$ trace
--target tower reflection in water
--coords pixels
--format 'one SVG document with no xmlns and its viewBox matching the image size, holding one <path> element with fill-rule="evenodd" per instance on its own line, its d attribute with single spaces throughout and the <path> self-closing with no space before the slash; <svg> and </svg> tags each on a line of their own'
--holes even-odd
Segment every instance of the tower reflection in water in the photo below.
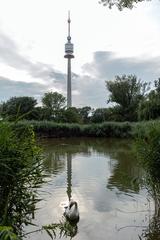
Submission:
<svg viewBox="0 0 160 240">
<path fill-rule="evenodd" d="M 72 155 L 71 153 L 67 153 L 67 180 L 66 178 L 67 182 L 67 191 L 66 191 L 68 198 L 68 203 L 72 198 Z M 68 223 L 68 228 L 71 228 L 72 229 L 71 234 L 70 236 L 73 237 L 77 234 L 78 230 L 77 221 L 69 221 L 67 218 L 66 220 L 67 225 Z"/>
<path fill-rule="evenodd" d="M 67 189 L 66 193 L 67 191 L 68 200 L 70 201 L 72 197 L 72 155 L 69 153 L 67 153 Z"/>
</svg>

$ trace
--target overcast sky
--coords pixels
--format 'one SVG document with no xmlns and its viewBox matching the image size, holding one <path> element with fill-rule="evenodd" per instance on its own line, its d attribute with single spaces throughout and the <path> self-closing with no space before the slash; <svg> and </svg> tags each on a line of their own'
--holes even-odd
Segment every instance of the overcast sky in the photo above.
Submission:
<svg viewBox="0 0 160 240">
<path fill-rule="evenodd" d="M 13 0 L 0 0 L 0 101 L 4 101 L 8 99 L 12 96 L 33 96 L 40 101 L 43 93 L 51 90 L 60 92 L 66 97 L 66 59 L 64 59 L 64 45 L 67 40 L 67 20 L 68 10 L 71 10 L 71 30 L 72 42 L 74 43 L 75 57 L 72 61 L 72 85 L 73 105 L 79 107 L 88 105 L 92 107 L 106 107 L 107 98 L 108 94 L 105 88 L 105 80 L 113 80 L 115 75 L 128 74 L 136 74 L 137 77 L 145 81 L 153 81 L 160 76 L 160 0 L 155 1 L 140 3 L 132 10 L 118 11 L 115 7 L 111 10 L 99 4 L 97 0 Z"/>
</svg>

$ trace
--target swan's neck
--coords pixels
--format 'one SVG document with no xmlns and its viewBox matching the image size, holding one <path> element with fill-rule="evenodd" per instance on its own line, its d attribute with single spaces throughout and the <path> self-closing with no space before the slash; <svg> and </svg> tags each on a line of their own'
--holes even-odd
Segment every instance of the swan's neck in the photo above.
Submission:
<svg viewBox="0 0 160 240">
<path fill-rule="evenodd" d="M 77 210 L 77 203 L 75 201 L 74 205 Z"/>
<path fill-rule="evenodd" d="M 77 207 L 77 202 L 70 202 L 69 207 L 70 208 L 72 208 L 74 205 L 76 209 L 78 206 Z"/>
</svg>

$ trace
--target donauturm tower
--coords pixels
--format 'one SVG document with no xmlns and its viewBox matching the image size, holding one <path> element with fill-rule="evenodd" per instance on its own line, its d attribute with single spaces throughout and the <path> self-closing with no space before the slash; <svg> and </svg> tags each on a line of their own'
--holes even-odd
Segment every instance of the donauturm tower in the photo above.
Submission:
<svg viewBox="0 0 160 240">
<path fill-rule="evenodd" d="M 71 77 L 72 77 L 71 72 L 71 59 L 74 58 L 73 51 L 73 44 L 71 43 L 70 28 L 71 19 L 70 18 L 70 11 L 68 14 L 68 32 L 67 43 L 65 45 L 65 56 L 63 57 L 67 58 L 67 108 L 71 107 L 72 105 L 72 94 Z"/>
</svg>

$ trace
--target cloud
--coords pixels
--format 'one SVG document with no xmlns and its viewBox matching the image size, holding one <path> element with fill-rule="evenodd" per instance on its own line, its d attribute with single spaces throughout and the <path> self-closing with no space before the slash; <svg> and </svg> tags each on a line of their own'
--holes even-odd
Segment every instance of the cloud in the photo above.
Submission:
<svg viewBox="0 0 160 240">
<path fill-rule="evenodd" d="M 115 75 L 130 74 L 134 74 L 139 78 L 140 78 L 145 81 L 151 81 L 156 79 L 160 74 L 160 57 L 151 58 L 144 56 L 138 58 L 134 57 L 123 57 L 125 58 L 116 57 L 115 53 L 104 51 L 97 51 L 99 52 L 95 52 L 93 58 L 93 62 L 83 65 L 83 71 L 88 73 L 90 74 L 94 73 L 94 76 L 105 79 L 106 80 L 113 79 Z"/>
<path fill-rule="evenodd" d="M 152 82 L 160 76 L 160 57 L 153 58 L 145 57 L 137 58 L 133 57 L 127 58 L 126 57 L 122 58 L 116 57 L 115 53 L 104 51 L 99 51 L 94 53 L 93 58 L 93 62 L 87 63 L 82 66 L 83 74 L 79 76 L 75 82 L 73 82 L 74 88 L 79 90 L 79 95 L 73 97 L 76 105 L 82 106 L 89 105 L 93 107 L 107 107 L 107 104 L 106 104 L 109 94 L 105 86 L 105 81 L 114 79 L 115 75 L 130 74 L 134 74 L 143 81 L 147 81 Z"/>
<path fill-rule="evenodd" d="M 1 32 L 0 33 L 0 62 L 4 63 L 9 66 L 19 70 L 23 70 L 27 72 L 32 78 L 39 78 L 48 83 L 48 81 L 55 81 L 53 80 L 59 81 L 57 80 L 64 82 L 65 77 L 66 75 L 54 69 L 52 65 L 43 63 L 41 62 L 33 62 L 28 58 L 22 54 L 16 43 L 15 43 L 13 39 Z"/>
<path fill-rule="evenodd" d="M 101 107 L 105 105 L 106 98 L 105 81 L 97 78 L 96 77 L 92 77 L 88 75 L 81 75 L 74 80 L 76 81 L 72 81 L 74 89 L 77 89 L 78 94 L 74 95 L 73 96 L 73 103 L 77 106 L 81 107 L 84 106 Z"/>
<path fill-rule="evenodd" d="M 0 77 L 0 84 L 1 94 L 0 99 L 1 101 L 5 101 L 9 99 L 10 97 L 17 96 L 31 96 L 36 98 L 40 100 L 40 99 L 44 92 L 48 90 L 48 87 L 42 84 L 36 83 L 35 82 L 29 83 L 24 82 L 20 81 L 14 81 L 10 79 L 5 78 L 1 76 Z"/>
</svg>

